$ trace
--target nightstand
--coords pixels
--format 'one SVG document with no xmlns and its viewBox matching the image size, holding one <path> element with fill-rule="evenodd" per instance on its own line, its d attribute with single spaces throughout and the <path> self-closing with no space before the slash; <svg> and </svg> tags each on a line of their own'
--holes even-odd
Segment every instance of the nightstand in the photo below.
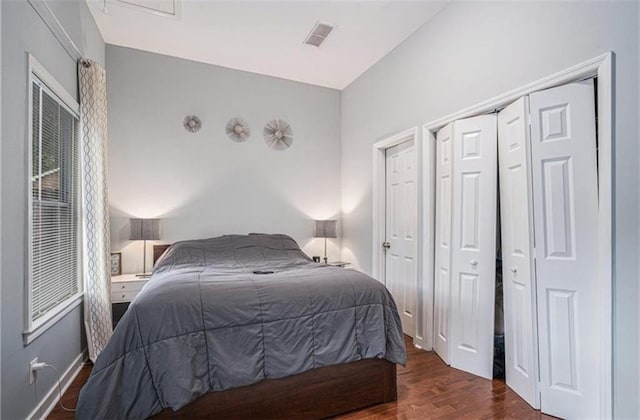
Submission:
<svg viewBox="0 0 640 420">
<path fill-rule="evenodd" d="M 344 268 L 352 263 L 348 262 L 342 261 L 335 261 L 331 262 L 327 262 L 327 265 L 332 266 L 343 268 Z"/>
<path fill-rule="evenodd" d="M 135 274 L 126 274 L 123 275 L 111 277 L 111 295 L 112 303 L 120 303 L 131 302 L 139 292 L 149 279 L 137 277 Z"/>
<path fill-rule="evenodd" d="M 148 278 L 142 278 L 138 277 L 134 274 L 124 274 L 126 275 L 115 276 L 111 277 L 111 289 L 112 311 L 112 320 L 114 328 L 126 311 L 130 303 L 141 290 L 148 280 Z"/>
</svg>

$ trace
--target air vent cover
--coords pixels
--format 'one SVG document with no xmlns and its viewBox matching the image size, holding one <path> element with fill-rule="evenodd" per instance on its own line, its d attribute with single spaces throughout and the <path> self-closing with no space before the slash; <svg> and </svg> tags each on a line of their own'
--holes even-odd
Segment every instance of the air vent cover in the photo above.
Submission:
<svg viewBox="0 0 640 420">
<path fill-rule="evenodd" d="M 160 15 L 175 17 L 179 17 L 179 0 L 116 0 L 116 4 L 117 4 Z"/>
<path fill-rule="evenodd" d="M 318 47 L 325 41 L 329 34 L 333 31 L 334 27 L 330 24 L 321 22 L 317 22 L 313 28 L 304 41 L 304 43 L 308 45 L 312 45 Z"/>
</svg>

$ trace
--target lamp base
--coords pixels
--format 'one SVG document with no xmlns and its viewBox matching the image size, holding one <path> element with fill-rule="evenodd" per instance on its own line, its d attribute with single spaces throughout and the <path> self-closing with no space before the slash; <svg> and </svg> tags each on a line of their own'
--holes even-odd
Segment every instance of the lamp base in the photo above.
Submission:
<svg viewBox="0 0 640 420">
<path fill-rule="evenodd" d="M 328 260 L 327 253 L 327 239 L 325 236 L 324 241 L 324 259 L 323 257 L 324 264 L 327 264 Z"/>
</svg>

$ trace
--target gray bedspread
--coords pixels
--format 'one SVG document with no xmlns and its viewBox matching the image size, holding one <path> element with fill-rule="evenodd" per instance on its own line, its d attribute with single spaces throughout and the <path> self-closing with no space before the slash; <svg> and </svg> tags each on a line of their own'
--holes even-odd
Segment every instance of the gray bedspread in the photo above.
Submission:
<svg viewBox="0 0 640 420">
<path fill-rule="evenodd" d="M 158 263 L 151 278 L 123 316 L 107 346 L 98 358 L 87 382 L 81 390 L 76 416 L 80 419 L 102 419 L 146 418 L 168 407 L 177 410 L 205 393 L 253 384 L 267 378 L 285 377 L 319 367 L 350 362 L 366 358 L 383 358 L 404 366 L 406 355 L 399 315 L 391 295 L 382 284 L 361 272 L 313 263 L 300 249 L 296 242 L 286 235 L 229 235 L 211 239 L 179 242 L 173 245 Z M 270 274 L 254 274 L 258 270 L 274 272 Z"/>
</svg>

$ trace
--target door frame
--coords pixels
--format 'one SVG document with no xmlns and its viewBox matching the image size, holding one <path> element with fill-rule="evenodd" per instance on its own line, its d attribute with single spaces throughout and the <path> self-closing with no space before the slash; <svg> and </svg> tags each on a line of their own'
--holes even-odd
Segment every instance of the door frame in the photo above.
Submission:
<svg viewBox="0 0 640 420">
<path fill-rule="evenodd" d="M 432 346 L 433 328 L 432 309 L 433 284 L 430 274 L 434 271 L 431 264 L 433 248 L 425 251 L 425 245 L 433 242 L 425 241 L 424 230 L 432 231 L 434 223 L 424 223 L 425 218 L 433 217 L 432 204 L 424 195 L 424 178 L 431 175 L 423 174 L 423 163 L 431 159 L 429 148 L 423 148 L 418 136 L 418 127 L 416 126 L 382 139 L 374 143 L 372 160 L 373 164 L 372 233 L 372 276 L 386 285 L 385 272 L 385 255 L 381 245 L 385 237 L 386 205 L 386 150 L 392 147 L 408 141 L 413 141 L 416 153 L 417 219 L 417 298 L 416 335 L 413 340 L 416 347 L 430 350 Z M 424 158 L 425 149 L 429 159 Z"/>
<path fill-rule="evenodd" d="M 612 193 L 613 163 L 613 96 L 614 81 L 613 77 L 614 53 L 609 51 L 603 54 L 543 78 L 428 123 L 423 126 L 423 142 L 435 144 L 436 134 L 439 129 L 455 120 L 484 114 L 501 109 L 521 97 L 534 92 L 594 77 L 598 78 L 597 91 L 598 123 L 597 131 L 598 141 L 598 158 L 599 254 L 600 304 L 599 308 L 600 330 L 600 418 L 609 418 L 613 417 L 612 404 L 612 340 L 612 289 L 613 267 L 612 263 L 613 247 L 612 237 L 613 227 L 612 211 L 613 201 Z M 435 183 L 425 183 L 423 194 L 433 199 L 435 192 Z M 434 275 L 432 271 L 431 276 L 432 282 Z M 433 162 L 431 159 L 424 162 Z"/>
</svg>

